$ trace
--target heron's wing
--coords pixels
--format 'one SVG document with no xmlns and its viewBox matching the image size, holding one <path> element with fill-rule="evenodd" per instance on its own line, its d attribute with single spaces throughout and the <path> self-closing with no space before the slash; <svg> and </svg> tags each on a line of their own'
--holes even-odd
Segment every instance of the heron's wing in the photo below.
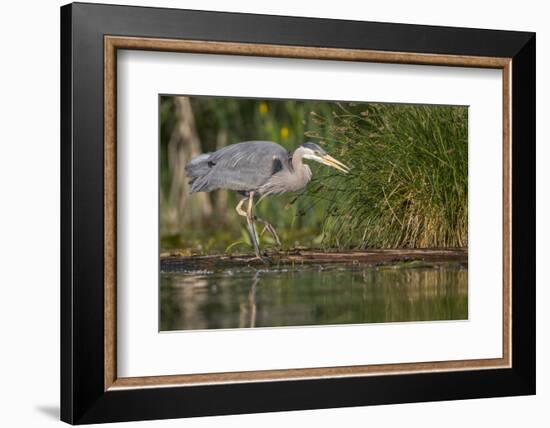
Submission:
<svg viewBox="0 0 550 428">
<path fill-rule="evenodd" d="M 208 159 L 210 170 L 204 177 L 209 191 L 218 188 L 224 188 L 241 191 L 247 191 L 259 189 L 274 174 L 289 167 L 289 154 L 282 146 L 272 142 L 262 141 L 249 141 L 228 146 L 211 154 Z"/>
</svg>

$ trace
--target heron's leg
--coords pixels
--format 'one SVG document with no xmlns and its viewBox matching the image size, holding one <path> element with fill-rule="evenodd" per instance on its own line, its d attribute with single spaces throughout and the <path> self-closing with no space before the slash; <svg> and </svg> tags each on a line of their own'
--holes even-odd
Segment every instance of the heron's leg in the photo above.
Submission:
<svg viewBox="0 0 550 428">
<path fill-rule="evenodd" d="M 249 232 L 252 242 L 254 246 L 255 253 L 257 258 L 262 259 L 258 242 L 258 239 L 254 224 L 254 219 L 252 211 L 253 207 L 253 202 L 254 192 L 250 192 L 248 198 L 248 205 L 246 215 Z"/>
<path fill-rule="evenodd" d="M 249 217 L 248 212 L 242 209 L 242 207 L 245 201 L 249 200 L 248 196 L 241 199 L 236 207 L 236 212 L 241 216 L 246 217 L 247 221 L 247 228 L 252 242 L 254 246 L 255 252 L 257 257 L 261 259 L 259 252 L 259 248 L 257 234 L 253 222 L 252 223 L 249 221 Z M 248 211 L 250 208 L 250 202 L 247 209 Z"/>
<path fill-rule="evenodd" d="M 264 230 L 263 228 L 261 235 L 266 230 L 270 232 L 276 242 L 276 244 L 280 247 L 282 246 L 281 242 L 275 229 L 270 223 L 263 219 L 256 216 L 254 216 L 254 220 L 256 220 L 260 222 L 264 225 Z"/>
<path fill-rule="evenodd" d="M 247 217 L 247 213 L 242 208 L 243 203 L 247 200 L 246 196 L 245 198 L 241 199 L 235 209 L 239 216 Z"/>
</svg>

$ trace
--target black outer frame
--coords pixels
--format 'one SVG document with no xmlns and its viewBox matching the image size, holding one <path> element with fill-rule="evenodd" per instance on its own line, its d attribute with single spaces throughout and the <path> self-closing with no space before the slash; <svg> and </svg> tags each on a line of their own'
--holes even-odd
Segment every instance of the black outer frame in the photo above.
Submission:
<svg viewBox="0 0 550 428">
<path fill-rule="evenodd" d="M 337 407 L 535 394 L 535 37 L 533 33 L 259 15 L 75 3 L 61 7 L 61 420 L 76 424 Z M 512 271 L 512 368 L 327 379 L 320 379 L 108 391 L 104 389 L 103 196 L 103 35 L 110 35 L 361 49 L 420 53 L 505 57 L 512 58 Z"/>
</svg>

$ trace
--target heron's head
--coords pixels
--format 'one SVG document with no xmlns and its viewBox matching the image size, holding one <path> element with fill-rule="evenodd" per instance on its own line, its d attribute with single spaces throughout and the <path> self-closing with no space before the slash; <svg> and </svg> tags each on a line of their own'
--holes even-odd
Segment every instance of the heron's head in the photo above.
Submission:
<svg viewBox="0 0 550 428">
<path fill-rule="evenodd" d="M 306 159 L 310 159 L 339 170 L 345 173 L 348 173 L 350 169 L 349 167 L 327 154 L 326 151 L 316 144 L 311 142 L 306 142 L 300 146 L 302 157 Z"/>
</svg>

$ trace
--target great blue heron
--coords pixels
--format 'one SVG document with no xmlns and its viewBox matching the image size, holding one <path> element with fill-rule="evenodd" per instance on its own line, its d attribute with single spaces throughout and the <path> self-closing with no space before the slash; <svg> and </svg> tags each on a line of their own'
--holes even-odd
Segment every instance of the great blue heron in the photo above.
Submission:
<svg viewBox="0 0 550 428">
<path fill-rule="evenodd" d="M 303 159 L 310 159 L 337 169 L 345 173 L 349 173 L 349 167 L 330 156 L 320 147 L 314 143 L 308 142 L 298 147 L 291 155 L 283 147 L 276 143 L 268 141 L 248 141 L 227 146 L 215 152 L 202 154 L 195 157 L 185 166 L 186 175 L 190 178 L 191 193 L 200 192 L 208 192 L 218 189 L 227 189 L 236 191 L 241 197 L 236 208 L 237 213 L 246 218 L 248 230 L 254 247 L 256 257 L 262 259 L 253 220 L 261 222 L 264 226 L 262 233 L 266 230 L 270 232 L 279 246 L 281 245 L 278 235 L 272 225 L 266 221 L 253 215 L 254 196 L 259 196 L 263 198 L 268 195 L 297 191 L 305 187 L 310 180 L 312 174 L 309 166 L 303 163 Z M 246 212 L 242 207 L 247 200 Z"/>
</svg>

